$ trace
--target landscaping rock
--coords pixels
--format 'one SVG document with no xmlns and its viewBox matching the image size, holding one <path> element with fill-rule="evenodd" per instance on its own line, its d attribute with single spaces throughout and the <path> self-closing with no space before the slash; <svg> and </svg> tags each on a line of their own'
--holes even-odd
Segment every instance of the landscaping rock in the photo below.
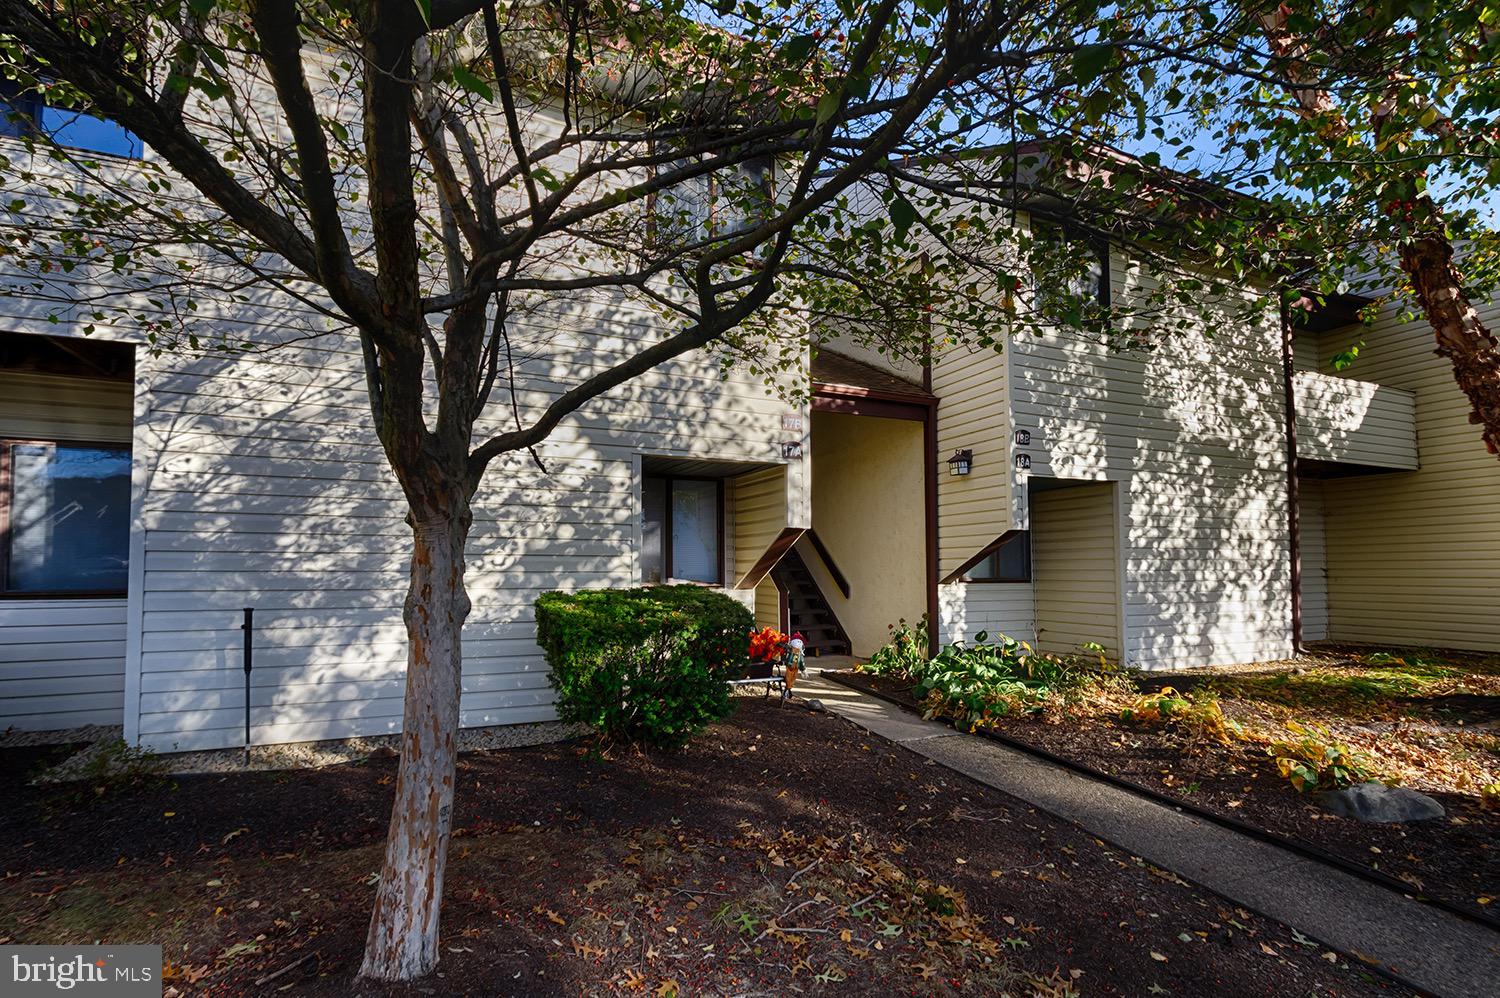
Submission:
<svg viewBox="0 0 1500 998">
<path fill-rule="evenodd" d="M 806 703 L 806 709 L 815 713 L 822 713 L 826 711 L 825 705 L 819 699 L 809 699 Z"/>
<path fill-rule="evenodd" d="M 1318 796 L 1318 803 L 1331 813 L 1369 823 L 1402 823 L 1422 821 L 1445 817 L 1446 812 L 1440 803 L 1430 796 L 1405 788 L 1388 786 L 1379 782 L 1368 781 L 1337 791 L 1326 792 Z"/>
</svg>

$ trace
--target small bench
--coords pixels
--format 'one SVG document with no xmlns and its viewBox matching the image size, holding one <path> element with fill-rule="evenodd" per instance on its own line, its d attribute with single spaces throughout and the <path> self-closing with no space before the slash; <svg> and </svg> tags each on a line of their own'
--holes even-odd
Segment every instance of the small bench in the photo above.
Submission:
<svg viewBox="0 0 1500 998">
<path fill-rule="evenodd" d="M 789 699 L 792 693 L 786 681 L 785 666 L 794 655 L 798 672 L 805 668 L 805 661 L 801 652 L 799 642 L 799 651 L 788 650 L 769 664 L 757 661 L 752 663 L 751 667 L 755 672 L 765 668 L 767 674 L 763 676 L 748 676 L 727 681 L 729 686 L 736 687 L 763 684 L 765 688 L 764 695 L 768 697 L 773 689 L 778 690 L 782 701 Z"/>
<path fill-rule="evenodd" d="M 785 700 L 789 695 L 784 676 L 780 674 L 780 666 L 773 666 L 773 671 L 771 675 L 763 677 L 750 677 L 728 680 L 728 685 L 734 687 L 751 686 L 757 684 L 765 685 L 764 695 L 768 697 L 773 689 L 779 690 L 781 699 Z"/>
</svg>

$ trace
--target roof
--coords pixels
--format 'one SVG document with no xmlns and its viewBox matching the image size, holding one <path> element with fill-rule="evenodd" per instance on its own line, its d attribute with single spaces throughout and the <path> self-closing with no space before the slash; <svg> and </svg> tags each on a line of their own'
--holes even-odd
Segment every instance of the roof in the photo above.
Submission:
<svg viewBox="0 0 1500 998">
<path fill-rule="evenodd" d="M 935 396 L 920 385 L 900 377 L 884 369 L 826 349 L 818 349 L 810 365 L 812 382 L 816 385 L 850 388 L 881 395 L 893 395 L 931 401 Z"/>
</svg>

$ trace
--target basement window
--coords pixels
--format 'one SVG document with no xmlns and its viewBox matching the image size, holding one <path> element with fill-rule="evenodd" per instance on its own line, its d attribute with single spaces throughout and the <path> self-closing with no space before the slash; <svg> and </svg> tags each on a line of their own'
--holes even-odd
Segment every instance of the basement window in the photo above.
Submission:
<svg viewBox="0 0 1500 998">
<path fill-rule="evenodd" d="M 1028 532 L 1022 531 L 1011 534 L 991 550 L 962 577 L 965 582 L 996 583 L 1031 582 L 1031 556 Z"/>
<path fill-rule="evenodd" d="M 643 581 L 648 584 L 667 582 L 693 582 L 710 585 L 723 585 L 724 492 L 722 479 L 649 476 L 643 478 L 642 502 L 643 526 L 641 561 Z"/>
</svg>

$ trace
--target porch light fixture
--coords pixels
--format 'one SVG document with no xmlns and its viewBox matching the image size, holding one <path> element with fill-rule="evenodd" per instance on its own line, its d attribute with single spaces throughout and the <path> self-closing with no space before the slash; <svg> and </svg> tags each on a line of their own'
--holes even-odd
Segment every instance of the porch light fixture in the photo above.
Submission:
<svg viewBox="0 0 1500 998">
<path fill-rule="evenodd" d="M 972 469 L 973 461 L 972 451 L 968 449 L 956 450 L 953 456 L 948 459 L 949 471 L 951 476 L 967 476 Z"/>
</svg>

